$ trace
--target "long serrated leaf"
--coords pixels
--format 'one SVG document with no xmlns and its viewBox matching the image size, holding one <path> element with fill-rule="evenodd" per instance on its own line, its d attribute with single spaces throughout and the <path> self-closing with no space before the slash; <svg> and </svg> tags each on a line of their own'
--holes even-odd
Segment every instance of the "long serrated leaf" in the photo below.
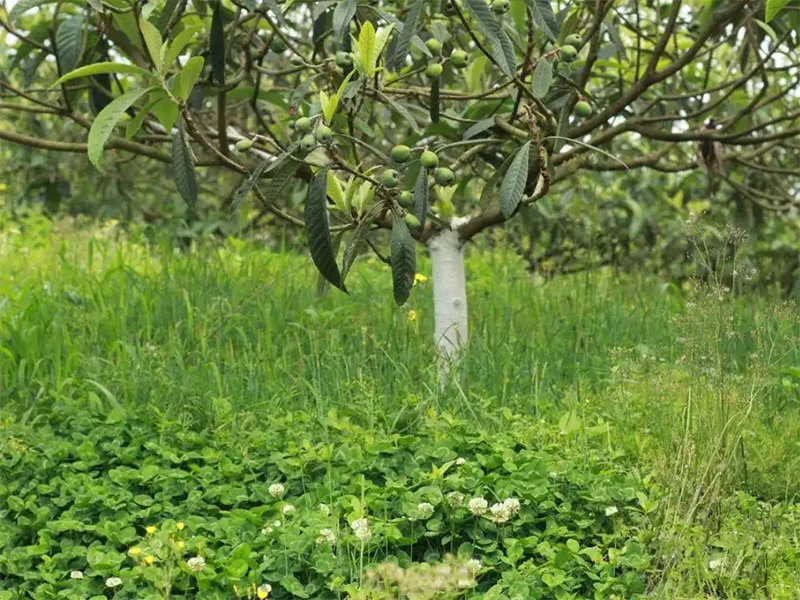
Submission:
<svg viewBox="0 0 800 600">
<path fill-rule="evenodd" d="M 440 90 L 439 79 L 435 79 L 431 84 L 430 99 L 430 115 L 432 123 L 438 123 L 440 115 Z"/>
<path fill-rule="evenodd" d="M 55 3 L 57 0 L 20 0 L 13 5 L 8 14 L 8 20 L 13 24 L 17 22 L 25 12 L 33 8 L 48 4 Z"/>
<path fill-rule="evenodd" d="M 59 62 L 62 73 L 68 73 L 74 70 L 80 61 L 84 48 L 84 38 L 83 31 L 84 21 L 83 16 L 73 16 L 64 20 L 59 27 L 56 34 L 56 44 Z"/>
<path fill-rule="evenodd" d="M 627 60 L 627 54 L 625 46 L 618 29 L 612 18 L 608 18 L 606 21 L 606 28 L 609 34 L 610 39 L 616 48 L 617 52 L 622 60 Z"/>
<path fill-rule="evenodd" d="M 175 11 L 180 0 L 166 0 L 158 14 L 155 24 L 159 31 L 164 31 Z M 102 4 L 100 1 L 100 11 L 102 8 Z"/>
<path fill-rule="evenodd" d="M 415 118 L 406 106 L 392 99 L 388 95 L 380 94 L 383 100 L 388 103 L 391 108 L 405 119 L 415 133 L 419 134 L 421 130 Z"/>
<path fill-rule="evenodd" d="M 532 76 L 531 86 L 534 97 L 542 99 L 547 95 L 553 80 L 553 66 L 550 60 L 546 59 L 540 59 L 537 64 Z"/>
<path fill-rule="evenodd" d="M 291 111 L 296 110 L 310 91 L 315 79 L 320 75 L 318 74 L 310 77 L 299 84 L 291 94 L 289 102 L 289 110 Z"/>
<path fill-rule="evenodd" d="M 214 5 L 211 27 L 210 36 L 209 58 L 214 76 L 219 85 L 225 85 L 225 54 L 224 31 L 221 10 L 221 0 L 217 0 Z"/>
<path fill-rule="evenodd" d="M 329 228 L 327 202 L 327 167 L 317 172 L 308 187 L 305 203 L 305 223 L 311 256 L 316 267 L 326 280 L 339 289 L 346 291 L 336 260 Z"/>
<path fill-rule="evenodd" d="M 496 117 L 492 116 L 477 122 L 471 126 L 464 132 L 463 137 L 464 140 L 468 140 L 493 127 L 495 123 L 495 118 Z"/>
<path fill-rule="evenodd" d="M 765 11 L 765 19 L 768 24 L 782 9 L 788 6 L 791 0 L 767 0 Z"/>
<path fill-rule="evenodd" d="M 345 35 L 349 34 L 349 26 L 356 12 L 357 4 L 357 0 L 341 0 L 334 9 L 333 18 L 333 26 L 335 35 L 339 40 L 343 39 Z"/>
<path fill-rule="evenodd" d="M 147 47 L 148 52 L 157 71 L 161 71 L 163 66 L 161 53 L 162 43 L 161 35 L 158 29 L 151 23 L 142 17 L 139 22 L 141 33 Z"/>
<path fill-rule="evenodd" d="M 391 67 L 395 72 L 403 68 L 410 48 L 411 40 L 415 32 L 418 20 L 421 14 L 424 4 L 424 0 L 416 0 L 409 10 L 405 20 L 403 24 L 391 62 Z"/>
<path fill-rule="evenodd" d="M 543 30 L 547 38 L 551 41 L 556 41 L 558 34 L 558 26 L 556 18 L 554 14 L 550 0 L 526 0 L 531 12 L 534 21 L 539 28 Z"/>
<path fill-rule="evenodd" d="M 496 19 L 491 9 L 485 0 L 464 0 L 464 2 L 477 21 L 479 29 L 491 44 L 492 56 L 503 72 L 510 77 L 514 76 L 516 69 L 516 57 L 513 45 L 500 24 Z"/>
<path fill-rule="evenodd" d="M 530 142 L 526 142 L 517 152 L 504 177 L 499 192 L 499 204 L 504 217 L 507 219 L 513 215 L 519 205 L 524 193 L 528 178 Z"/>
<path fill-rule="evenodd" d="M 271 157 L 264 160 L 257 166 L 235 192 L 231 204 L 230 213 L 234 214 L 264 174 L 273 170 L 285 162 L 293 151 L 293 147 L 288 150 L 275 158 Z"/>
<path fill-rule="evenodd" d="M 161 101 L 160 97 L 151 101 L 142 108 L 136 115 L 136 116 L 127 123 L 125 135 L 126 139 L 132 139 L 141 128 L 145 119 L 154 105 Z"/>
<path fill-rule="evenodd" d="M 169 49 L 165 55 L 164 66 L 168 66 L 172 64 L 179 55 L 196 34 L 203 30 L 204 27 L 196 26 L 194 27 L 188 27 L 179 33 L 170 44 Z"/>
<path fill-rule="evenodd" d="M 115 126 L 124 113 L 141 97 L 158 88 L 141 88 L 129 91 L 113 100 L 98 114 L 91 127 L 88 137 L 87 151 L 89 159 L 95 167 L 100 168 L 100 159 L 105 145 Z"/>
<path fill-rule="evenodd" d="M 196 210 L 198 195 L 198 188 L 195 167 L 194 156 L 186 135 L 182 117 L 178 121 L 177 131 L 172 138 L 172 169 L 173 179 L 181 196 L 192 211 Z"/>
<path fill-rule="evenodd" d="M 369 212 L 356 226 L 349 242 L 344 251 L 342 270 L 342 279 L 345 280 L 358 254 L 359 249 L 363 245 L 365 238 L 369 231 L 369 227 L 375 221 L 375 215 Z"/>
<path fill-rule="evenodd" d="M 59 78 L 51 87 L 59 85 L 68 81 L 83 77 L 100 74 L 118 73 L 123 74 L 134 74 L 147 76 L 148 78 L 153 77 L 154 74 L 139 67 L 127 64 L 111 62 L 100 62 L 78 68 L 71 72 Z"/>
<path fill-rule="evenodd" d="M 501 165 L 500 168 L 494 170 L 494 172 L 482 189 L 480 199 L 480 205 L 488 205 L 495 188 L 507 171 L 509 165 L 514 158 L 514 154 L 510 154 Z"/>
<path fill-rule="evenodd" d="M 396 214 L 394 215 L 391 233 L 391 262 L 394 298 L 398 306 L 402 306 L 407 300 L 413 285 L 416 272 L 416 262 L 415 243 L 403 218 Z"/>
<path fill-rule="evenodd" d="M 429 190 L 427 170 L 424 168 L 420 168 L 415 185 L 414 189 L 413 206 L 412 211 L 414 216 L 420 221 L 421 227 L 424 226 L 427 215 L 429 200 Z"/>
<path fill-rule="evenodd" d="M 180 74 L 179 82 L 175 87 L 175 92 L 186 102 L 189 98 L 196 82 L 202 71 L 204 64 L 204 59 L 198 55 L 189 59 Z"/>
</svg>

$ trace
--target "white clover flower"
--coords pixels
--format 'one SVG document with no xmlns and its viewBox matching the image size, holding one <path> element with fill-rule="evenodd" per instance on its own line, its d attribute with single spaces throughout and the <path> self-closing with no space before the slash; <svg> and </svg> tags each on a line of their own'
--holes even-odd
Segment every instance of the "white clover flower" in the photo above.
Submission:
<svg viewBox="0 0 800 600">
<path fill-rule="evenodd" d="M 203 571 L 206 565 L 206 562 L 204 558 L 200 556 L 196 556 L 191 558 L 187 560 L 187 567 L 194 572 L 199 572 Z"/>
<path fill-rule="evenodd" d="M 458 457 L 456 460 L 456 465 L 459 466 L 466 464 L 466 459 L 462 457 Z"/>
<path fill-rule="evenodd" d="M 521 504 L 519 500 L 513 497 L 505 500 L 503 503 L 506 507 L 510 515 L 516 514 L 520 510 Z"/>
<path fill-rule="evenodd" d="M 295 506 L 290 504 L 287 504 L 282 507 L 282 510 L 283 514 L 287 516 L 296 512 L 296 508 Z"/>
<path fill-rule="evenodd" d="M 496 523 L 504 523 L 508 521 L 510 516 L 510 512 L 507 506 L 503 503 L 496 503 L 491 506 L 490 511 L 492 515 L 492 520 Z"/>
<path fill-rule="evenodd" d="M 720 559 L 714 559 L 709 562 L 709 569 L 713 571 L 717 570 L 718 569 L 722 566 L 722 562 L 724 562 Z"/>
<path fill-rule="evenodd" d="M 123 580 L 121 578 L 117 577 L 111 577 L 106 579 L 105 584 L 108 588 L 114 588 L 119 586 L 123 584 Z"/>
<path fill-rule="evenodd" d="M 357 539 L 363 542 L 369 541 L 371 538 L 371 532 L 368 520 L 365 518 L 354 520 L 351 526 Z"/>
<path fill-rule="evenodd" d="M 262 534 L 264 535 L 268 535 L 272 533 L 273 531 L 273 527 L 271 526 L 265 526 L 261 531 Z"/>
<path fill-rule="evenodd" d="M 327 504 L 321 503 L 318 507 L 319 511 L 326 516 L 330 515 L 330 508 Z"/>
<path fill-rule="evenodd" d="M 481 497 L 472 498 L 469 502 L 468 507 L 470 511 L 473 515 L 479 516 L 484 514 L 488 507 L 488 503 L 486 499 Z"/>
<path fill-rule="evenodd" d="M 449 505 L 453 508 L 458 508 L 463 506 L 465 498 L 464 494 L 456 491 L 450 493 L 446 496 Z"/>
<path fill-rule="evenodd" d="M 474 558 L 467 561 L 466 565 L 468 570 L 473 574 L 479 572 L 483 565 L 480 560 Z"/>
<path fill-rule="evenodd" d="M 257 588 L 257 595 L 260 600 L 263 600 L 267 598 L 272 589 L 271 585 L 266 583 L 261 585 Z"/>
<path fill-rule="evenodd" d="M 617 507 L 612 505 L 612 506 L 607 507 L 605 510 L 605 514 L 607 517 L 611 517 L 617 514 L 618 514 L 619 510 Z"/>
<path fill-rule="evenodd" d="M 78 570 L 75 570 L 70 573 L 70 579 L 83 579 L 84 577 L 83 572 Z"/>
<path fill-rule="evenodd" d="M 268 489 L 270 495 L 274 498 L 282 498 L 285 491 L 285 487 L 280 483 L 275 483 L 270 485 Z"/>
<path fill-rule="evenodd" d="M 427 502 L 422 502 L 418 504 L 417 508 L 420 514 L 421 518 L 426 519 L 430 517 L 434 513 L 434 509 L 433 505 Z"/>
<path fill-rule="evenodd" d="M 336 536 L 335 532 L 328 528 L 324 528 L 319 531 L 320 534 L 316 541 L 317 544 L 320 545 L 327 543 L 328 545 L 333 546 L 336 544 Z"/>
<path fill-rule="evenodd" d="M 272 523 L 272 527 L 277 528 L 281 527 L 282 526 L 282 522 L 279 520 L 277 520 Z"/>
</svg>

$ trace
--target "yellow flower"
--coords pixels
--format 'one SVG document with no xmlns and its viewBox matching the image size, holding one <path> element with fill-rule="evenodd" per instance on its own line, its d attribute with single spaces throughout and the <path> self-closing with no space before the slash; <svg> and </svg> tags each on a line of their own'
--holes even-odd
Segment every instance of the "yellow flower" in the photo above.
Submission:
<svg viewBox="0 0 800 600">
<path fill-rule="evenodd" d="M 154 562 L 154 557 L 149 555 L 144 558 L 144 559 L 146 563 L 148 566 L 152 566 Z"/>
<path fill-rule="evenodd" d="M 129 550 L 129 554 L 134 557 L 138 556 L 141 552 L 141 548 L 137 547 L 131 547 Z"/>
<path fill-rule="evenodd" d="M 179 541 L 176 545 L 177 549 L 182 551 L 185 547 L 185 543 L 183 541 Z"/>
<path fill-rule="evenodd" d="M 267 598 L 268 595 L 266 591 L 262 590 L 258 590 L 257 594 L 259 599 L 263 600 Z"/>
<path fill-rule="evenodd" d="M 416 273 L 414 279 L 414 284 L 423 283 L 427 281 L 427 277 L 420 273 Z"/>
<path fill-rule="evenodd" d="M 154 526 L 147 526 L 146 528 L 146 532 L 151 535 L 153 535 L 156 531 L 156 527 Z"/>
<path fill-rule="evenodd" d="M 185 528 L 185 524 L 182 522 L 178 522 L 176 525 L 177 530 L 180 531 L 181 531 Z"/>
<path fill-rule="evenodd" d="M 408 319 L 411 323 L 412 322 L 416 321 L 418 315 L 417 311 L 412 309 L 413 310 L 409 310 L 408 315 Z"/>
<path fill-rule="evenodd" d="M 0 183 L 0 192 L 6 191 L 7 189 L 7 185 L 3 183 Z"/>
</svg>

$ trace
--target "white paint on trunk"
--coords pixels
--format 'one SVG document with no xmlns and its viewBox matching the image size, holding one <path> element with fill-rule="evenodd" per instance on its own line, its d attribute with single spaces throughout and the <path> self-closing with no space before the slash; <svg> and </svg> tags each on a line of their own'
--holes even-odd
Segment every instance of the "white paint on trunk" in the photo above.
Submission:
<svg viewBox="0 0 800 600">
<path fill-rule="evenodd" d="M 439 355 L 446 362 L 451 362 L 457 359 L 457 354 L 467 339 L 468 327 L 466 285 L 463 248 L 456 229 L 467 220 L 453 219 L 452 230 L 443 230 L 432 237 L 428 244 L 432 260 L 435 325 L 435 341 Z"/>
</svg>

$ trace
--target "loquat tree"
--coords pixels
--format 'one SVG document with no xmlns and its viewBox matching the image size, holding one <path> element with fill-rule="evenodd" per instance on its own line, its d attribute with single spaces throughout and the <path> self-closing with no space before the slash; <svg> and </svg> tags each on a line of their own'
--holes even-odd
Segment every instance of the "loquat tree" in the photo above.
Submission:
<svg viewBox="0 0 800 600">
<path fill-rule="evenodd" d="M 391 269 L 395 302 L 404 304 L 415 282 L 417 244 L 426 245 L 432 258 L 436 342 L 443 356 L 452 356 L 467 337 L 467 304 L 463 248 L 475 236 L 524 212 L 543 197 L 581 181 L 578 171 L 617 171 L 648 168 L 660 171 L 705 170 L 711 186 L 730 185 L 762 205 L 795 206 L 800 106 L 798 99 L 798 2 L 778 0 L 230 0 L 5 0 L 0 19 L 9 51 L 0 74 L 0 139 L 47 150 L 84 153 L 98 169 L 122 168 L 133 156 L 169 164 L 177 191 L 193 213 L 210 208 L 238 212 L 253 199 L 252 221 L 261 225 L 282 221 L 305 229 L 312 260 L 326 281 L 343 291 L 356 257 L 367 248 Z M 234 193 L 222 201 L 199 193 L 199 182 L 212 169 L 225 169 L 240 178 Z M 23 116 L 57 123 L 66 138 L 74 131 L 86 131 L 86 142 L 31 135 L 15 126 Z M 300 185 L 306 189 L 303 204 L 291 200 Z"/>
</svg>

